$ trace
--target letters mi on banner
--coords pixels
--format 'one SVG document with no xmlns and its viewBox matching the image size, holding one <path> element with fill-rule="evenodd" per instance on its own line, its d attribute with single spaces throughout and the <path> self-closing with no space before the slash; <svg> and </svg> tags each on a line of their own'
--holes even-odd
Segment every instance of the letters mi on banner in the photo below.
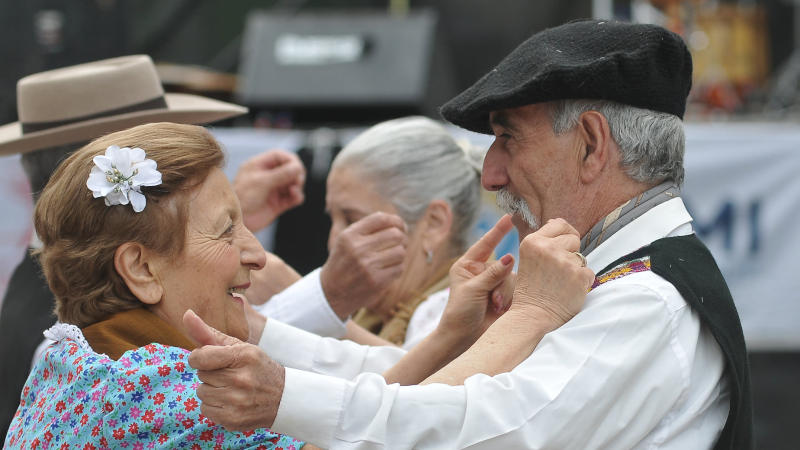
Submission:
<svg viewBox="0 0 800 450">
<path fill-rule="evenodd" d="M 683 190 L 683 198 L 695 220 L 693 227 L 715 256 L 728 282 L 739 310 L 749 347 L 754 350 L 800 350 L 800 298 L 800 275 L 792 272 L 800 268 L 796 259 L 800 253 L 800 235 L 795 231 L 800 223 L 800 127 L 790 124 L 750 123 L 723 123 L 719 124 L 687 124 L 686 179 Z M 17 157 L 0 157 L 0 199 L 5 213 L 0 217 L 0 291 L 4 291 L 8 278 L 30 239 L 31 225 L 31 208 L 26 185 Z M 297 149 L 307 144 L 307 134 L 300 131 L 288 131 L 240 129 L 212 129 L 228 153 L 227 175 L 232 178 L 241 163 L 250 156 L 269 148 Z M 486 193 L 484 207 L 479 218 L 476 235 L 489 228 L 500 214 L 492 204 L 494 195 Z M 451 128 L 456 137 L 487 148 L 492 138 Z M 505 238 L 496 254 L 516 253 L 516 235 Z M 346 144 L 360 129 L 336 130 L 339 141 Z M 268 247 L 271 239 L 269 230 L 259 236 Z"/>
</svg>

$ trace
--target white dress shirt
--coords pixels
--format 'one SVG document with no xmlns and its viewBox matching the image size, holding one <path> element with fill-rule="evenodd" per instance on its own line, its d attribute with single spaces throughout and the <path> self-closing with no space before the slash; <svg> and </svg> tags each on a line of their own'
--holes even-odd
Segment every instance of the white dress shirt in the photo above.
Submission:
<svg viewBox="0 0 800 450">
<path fill-rule="evenodd" d="M 388 347 L 369 347 L 317 336 L 268 319 L 260 345 L 273 358 L 287 367 L 283 396 L 272 429 L 326 448 L 446 448 L 663 449 L 712 448 L 728 416 L 729 398 L 724 359 L 716 341 L 672 285 L 650 271 L 631 274 L 599 286 L 588 294 L 583 310 L 562 327 L 546 335 L 530 356 L 512 371 L 492 377 L 480 374 L 468 378 L 462 386 L 431 385 L 415 386 L 387 385 L 379 374 L 403 357 L 404 350 Z M 678 197 L 653 208 L 610 237 L 587 257 L 589 267 L 596 271 L 624 255 L 662 237 L 690 234 L 692 221 Z"/>
</svg>

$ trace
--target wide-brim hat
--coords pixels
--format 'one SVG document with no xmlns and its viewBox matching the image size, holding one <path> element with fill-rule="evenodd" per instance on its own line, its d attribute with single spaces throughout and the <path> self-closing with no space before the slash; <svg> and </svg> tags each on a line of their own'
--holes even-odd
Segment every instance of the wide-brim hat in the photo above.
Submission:
<svg viewBox="0 0 800 450">
<path fill-rule="evenodd" d="M 442 106 L 441 114 L 449 122 L 473 131 L 490 134 L 489 117 L 491 112 L 551 101 L 573 99 L 606 100 L 649 110 L 667 113 L 683 118 L 692 80 L 692 59 L 687 47 L 680 36 L 659 26 L 604 20 L 583 20 L 569 23 L 536 33 L 516 48 L 492 70 L 467 89 Z"/>
<path fill-rule="evenodd" d="M 105 134 L 145 123 L 166 121 L 179 123 L 204 124 L 244 114 L 248 109 L 238 105 L 189 94 L 164 93 L 152 60 L 148 55 L 132 55 L 72 66 L 34 74 L 21 79 L 17 84 L 17 110 L 20 121 L 0 126 L 0 155 L 27 152 L 46 148 L 91 140 Z"/>
</svg>

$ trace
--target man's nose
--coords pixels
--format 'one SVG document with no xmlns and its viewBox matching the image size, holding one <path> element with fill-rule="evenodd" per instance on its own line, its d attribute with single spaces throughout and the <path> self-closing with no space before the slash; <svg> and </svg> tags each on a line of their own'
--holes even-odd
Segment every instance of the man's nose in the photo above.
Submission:
<svg viewBox="0 0 800 450">
<path fill-rule="evenodd" d="M 482 186 L 489 191 L 496 191 L 508 184 L 508 179 L 505 164 L 500 154 L 501 153 L 496 147 L 496 140 L 489 149 L 484 159 L 481 180 Z"/>
</svg>

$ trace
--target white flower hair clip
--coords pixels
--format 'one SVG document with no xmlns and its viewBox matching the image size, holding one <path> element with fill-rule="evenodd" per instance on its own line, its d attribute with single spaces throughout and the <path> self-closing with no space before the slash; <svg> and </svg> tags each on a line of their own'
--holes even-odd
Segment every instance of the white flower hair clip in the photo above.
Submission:
<svg viewBox="0 0 800 450">
<path fill-rule="evenodd" d="M 145 208 L 146 200 L 141 191 L 141 186 L 156 186 L 162 183 L 162 178 L 155 161 L 146 158 L 145 152 L 140 148 L 119 147 L 113 144 L 106 149 L 105 155 L 98 155 L 93 158 L 94 165 L 86 183 L 87 187 L 92 191 L 94 198 L 105 197 L 105 204 L 108 206 L 121 204 L 126 205 L 130 202 L 135 212 L 140 212 Z"/>
</svg>

